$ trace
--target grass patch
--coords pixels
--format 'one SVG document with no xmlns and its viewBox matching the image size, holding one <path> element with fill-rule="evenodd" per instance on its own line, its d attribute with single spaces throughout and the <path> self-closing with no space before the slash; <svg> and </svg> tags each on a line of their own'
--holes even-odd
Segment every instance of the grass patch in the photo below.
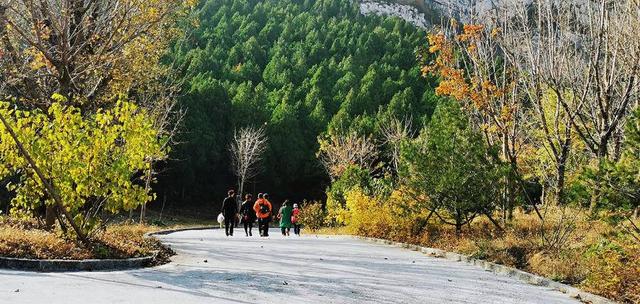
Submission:
<svg viewBox="0 0 640 304">
<path fill-rule="evenodd" d="M 144 238 L 144 233 L 170 228 L 161 226 L 123 222 L 110 225 L 92 237 L 92 247 L 81 246 L 77 243 L 63 237 L 59 229 L 48 231 L 42 228 L 37 221 L 30 220 L 24 221 L 6 217 L 0 217 L 0 256 L 17 258 L 77 260 L 86 259 L 121 259 L 147 256 L 157 254 L 157 263 L 166 262 L 173 253 L 170 249 L 163 245 L 156 238 Z M 171 228 L 178 226 L 173 224 Z"/>
<path fill-rule="evenodd" d="M 0 255 L 6 257 L 40 259 L 87 259 L 92 257 L 91 252 L 85 249 L 79 247 L 73 242 L 60 238 L 57 234 L 37 229 L 24 229 L 8 226 L 4 226 L 0 228 Z"/>
</svg>

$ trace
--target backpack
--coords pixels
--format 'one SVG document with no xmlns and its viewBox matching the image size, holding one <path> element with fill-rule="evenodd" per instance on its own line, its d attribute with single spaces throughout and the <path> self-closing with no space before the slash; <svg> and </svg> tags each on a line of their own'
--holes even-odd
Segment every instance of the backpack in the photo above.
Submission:
<svg viewBox="0 0 640 304">
<path fill-rule="evenodd" d="M 261 204 L 260 207 L 260 213 L 264 214 L 268 214 L 270 211 L 267 205 L 265 204 Z"/>
</svg>

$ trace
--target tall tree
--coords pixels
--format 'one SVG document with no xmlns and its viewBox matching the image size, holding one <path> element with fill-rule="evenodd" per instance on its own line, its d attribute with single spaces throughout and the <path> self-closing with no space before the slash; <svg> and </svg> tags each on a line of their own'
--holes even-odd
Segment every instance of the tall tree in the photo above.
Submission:
<svg viewBox="0 0 640 304">
<path fill-rule="evenodd" d="M 546 155 L 550 159 L 555 172 L 552 182 L 556 204 L 564 204 L 565 182 L 573 140 L 573 120 L 585 101 L 584 87 L 576 90 L 575 84 L 585 72 L 577 67 L 585 68 L 575 56 L 578 46 L 572 42 L 576 24 L 574 20 L 577 16 L 570 13 L 571 4 L 554 3 L 553 1 L 535 1 L 530 5 L 519 4 L 496 9 L 496 13 L 505 21 L 497 36 L 505 50 L 505 57 L 515 65 L 519 76 L 519 83 L 531 103 L 532 113 L 536 119 L 529 127 L 534 142 L 541 144 Z M 544 163 L 539 158 L 537 162 Z M 562 106 L 568 104 L 572 107 Z"/>
<path fill-rule="evenodd" d="M 509 57 L 516 65 L 523 85 L 539 117 L 538 125 L 544 130 L 546 144 L 555 160 L 557 173 L 557 183 L 556 198 L 559 203 L 563 201 L 564 175 L 574 132 L 592 154 L 599 168 L 603 166 L 606 160 L 616 160 L 620 155 L 619 148 L 623 135 L 623 123 L 631 108 L 638 101 L 640 66 L 640 35 L 636 29 L 640 26 L 640 4 L 636 1 L 618 1 L 594 0 L 573 2 L 546 0 L 537 0 L 530 3 L 517 2 L 513 3 L 504 2 L 495 11 L 504 22 L 499 36 Z M 545 113 L 543 99 L 550 97 L 555 102 L 555 112 Z M 594 183 L 591 210 L 598 206 L 599 183 Z"/>
<path fill-rule="evenodd" d="M 430 34 L 428 53 L 436 56 L 422 55 L 426 62 L 422 73 L 436 75 L 442 79 L 435 90 L 438 95 L 449 96 L 461 102 L 475 125 L 482 130 L 487 146 L 500 149 L 502 160 L 510 164 L 512 173 L 508 176 L 501 196 L 504 221 L 510 219 L 514 206 L 516 194 L 521 186 L 519 182 L 522 173 L 518 157 L 526 139 L 523 132 L 524 109 L 519 88 L 516 84 L 517 76 L 514 72 L 513 62 L 505 60 L 503 47 L 497 38 L 499 25 L 487 26 L 480 24 L 466 24 L 461 26 L 453 20 L 450 25 L 438 32 Z"/>
<path fill-rule="evenodd" d="M 102 111 L 104 107 L 113 108 L 121 95 L 126 95 L 136 103 L 146 108 L 145 114 L 153 117 L 154 127 L 159 129 L 157 140 L 175 134 L 173 124 L 181 117 L 172 99 L 179 86 L 168 77 L 170 68 L 158 65 L 170 40 L 176 32 L 172 30 L 174 18 L 186 7 L 193 5 L 193 1 L 183 2 L 184 6 L 176 1 L 121 1 L 117 0 L 97 1 L 93 0 L 37 1 L 8 0 L 0 2 L 0 78 L 3 82 L 0 94 L 11 99 L 17 108 L 30 110 L 35 109 L 49 113 L 51 105 L 60 104 L 79 109 L 85 118 Z M 57 186 L 53 177 L 43 174 L 30 176 L 41 179 L 41 184 L 49 184 L 55 193 Z M 160 159 L 150 158 L 146 167 L 147 184 L 151 180 L 153 163 Z M 54 218 L 53 205 L 47 205 L 47 225 L 52 226 Z M 22 143 L 26 149 L 21 149 L 23 157 L 28 158 L 30 148 L 27 143 Z M 98 204 L 102 198 L 98 195 L 93 203 Z M 5 124 L 7 131 L 11 132 L 11 124 Z M 40 167 L 51 164 L 33 164 Z"/>
</svg>

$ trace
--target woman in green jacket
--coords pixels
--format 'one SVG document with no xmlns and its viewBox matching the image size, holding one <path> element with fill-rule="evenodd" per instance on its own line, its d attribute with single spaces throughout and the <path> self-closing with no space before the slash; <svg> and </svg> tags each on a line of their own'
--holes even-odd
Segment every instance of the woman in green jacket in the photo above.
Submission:
<svg viewBox="0 0 640 304">
<path fill-rule="evenodd" d="M 283 236 L 289 236 L 290 228 L 292 223 L 291 222 L 291 218 L 293 209 L 289 201 L 287 200 L 286 199 L 279 211 L 278 216 L 280 220 L 280 225 L 281 231 Z"/>
</svg>

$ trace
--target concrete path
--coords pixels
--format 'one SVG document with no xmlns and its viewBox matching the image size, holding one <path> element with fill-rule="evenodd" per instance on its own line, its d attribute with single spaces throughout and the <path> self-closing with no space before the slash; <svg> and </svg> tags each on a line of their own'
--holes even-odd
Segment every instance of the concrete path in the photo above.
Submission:
<svg viewBox="0 0 640 304">
<path fill-rule="evenodd" d="M 389 246 L 377 245 L 345 237 L 306 236 L 283 238 L 274 230 L 270 239 L 247 238 L 241 233 L 227 239 L 220 230 L 200 230 L 173 233 L 160 237 L 164 242 L 171 245 L 178 253 L 170 264 L 148 269 L 109 272 L 39 273 L 0 270 L 0 303 L 36 303 L 40 304 L 71 303 L 93 304 L 98 303 L 309 303 L 579 303 L 565 294 L 545 288 L 525 284 L 515 279 L 491 273 L 470 265 L 429 257 L 416 252 Z"/>
</svg>

